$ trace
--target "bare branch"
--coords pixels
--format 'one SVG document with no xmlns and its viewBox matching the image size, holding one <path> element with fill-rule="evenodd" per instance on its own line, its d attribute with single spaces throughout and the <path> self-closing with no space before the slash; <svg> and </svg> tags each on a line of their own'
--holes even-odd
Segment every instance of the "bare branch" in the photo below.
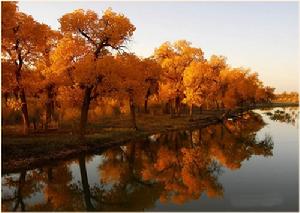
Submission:
<svg viewBox="0 0 300 213">
<path fill-rule="evenodd" d="M 90 42 L 95 46 L 97 46 L 96 42 L 87 34 L 81 29 L 79 27 L 78 30 L 82 36 L 83 36 Z"/>
</svg>

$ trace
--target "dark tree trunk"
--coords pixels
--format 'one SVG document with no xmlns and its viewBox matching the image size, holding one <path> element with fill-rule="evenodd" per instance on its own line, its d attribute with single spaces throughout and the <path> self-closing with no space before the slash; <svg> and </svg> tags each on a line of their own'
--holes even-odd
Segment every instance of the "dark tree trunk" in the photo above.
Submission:
<svg viewBox="0 0 300 213">
<path fill-rule="evenodd" d="M 215 100 L 216 107 L 219 111 L 219 105 L 217 100 Z"/>
<path fill-rule="evenodd" d="M 169 105 L 170 107 L 170 112 L 171 118 L 174 118 L 175 116 L 175 105 L 174 107 L 172 106 L 176 104 L 173 104 L 173 100 L 171 100 Z"/>
<path fill-rule="evenodd" d="M 47 170 L 47 174 L 48 182 L 52 182 L 53 178 L 53 168 L 51 167 L 50 166 Z"/>
<path fill-rule="evenodd" d="M 13 209 L 13 211 L 17 211 L 17 210 L 20 204 L 21 208 L 21 211 L 25 211 L 25 205 L 23 201 L 23 189 L 25 182 L 26 175 L 26 171 L 22 171 L 20 174 L 18 186 L 17 193 L 17 200 L 15 205 Z"/>
<path fill-rule="evenodd" d="M 3 97 L 4 95 L 5 105 L 7 105 L 8 97 L 9 97 L 9 93 L 8 92 L 4 92 Z"/>
<path fill-rule="evenodd" d="M 83 155 L 82 154 L 79 158 L 79 163 L 80 169 L 81 179 L 84 195 L 85 202 L 86 206 L 86 210 L 88 210 L 89 211 L 94 209 L 94 208 L 91 202 L 91 195 L 88 180 L 87 172 L 85 162 L 85 156 Z"/>
<path fill-rule="evenodd" d="M 83 136 L 85 134 L 86 130 L 87 123 L 88 119 L 88 113 L 91 99 L 91 95 L 92 89 L 94 87 L 89 87 L 89 86 L 85 88 L 84 97 L 81 109 L 80 127 L 80 135 Z"/>
<path fill-rule="evenodd" d="M 221 138 L 219 139 L 223 140 L 224 136 L 224 125 L 221 125 L 221 132 L 220 136 Z"/>
<path fill-rule="evenodd" d="M 25 135 L 27 135 L 29 132 L 30 125 L 28 111 L 26 97 L 24 89 L 21 89 L 20 94 L 20 99 L 22 104 L 21 108 L 23 121 L 23 130 Z"/>
<path fill-rule="evenodd" d="M 135 107 L 133 97 L 131 94 L 129 98 L 130 111 L 132 122 L 133 127 L 136 131 L 137 130 L 136 119 L 135 111 Z"/>
<path fill-rule="evenodd" d="M 192 105 L 191 103 L 189 112 L 190 120 L 191 121 L 193 121 L 193 104 Z"/>
<path fill-rule="evenodd" d="M 54 110 L 54 85 L 49 85 L 47 88 L 47 93 L 46 110 L 46 116 L 45 129 L 47 130 L 49 126 L 50 121 L 51 123 L 51 118 L 53 118 Z"/>
<path fill-rule="evenodd" d="M 150 94 L 150 89 L 148 88 L 145 98 L 144 107 L 144 113 L 148 113 L 149 112 L 148 109 L 148 101 Z"/>
<path fill-rule="evenodd" d="M 221 108 L 224 109 L 225 107 L 223 100 L 221 103 Z"/>
<path fill-rule="evenodd" d="M 33 121 L 32 124 L 33 122 L 34 131 L 38 130 L 37 129 L 37 124 L 36 126 L 37 123 L 35 117 Z"/>
<path fill-rule="evenodd" d="M 202 141 L 202 129 L 200 127 L 199 132 L 199 142 L 201 145 Z"/>
<path fill-rule="evenodd" d="M 135 172 L 133 171 L 135 159 L 136 153 L 136 143 L 131 143 L 129 148 L 130 152 L 129 151 L 129 156 L 128 160 L 131 174 L 132 174 Z"/>
<path fill-rule="evenodd" d="M 190 145 L 191 147 L 189 148 L 193 148 L 194 147 L 193 142 L 193 131 L 191 130 L 189 130 L 189 135 L 190 139 L 189 137 L 190 141 Z"/>
<path fill-rule="evenodd" d="M 164 113 L 169 114 L 170 114 L 170 110 L 171 106 L 170 105 L 170 101 L 168 101 L 165 105 L 164 109 Z"/>
<path fill-rule="evenodd" d="M 180 114 L 180 97 L 178 96 L 176 96 L 175 101 L 175 112 L 178 117 Z"/>
<path fill-rule="evenodd" d="M 23 64 L 23 60 L 22 56 L 21 51 L 19 48 L 20 43 L 18 39 L 16 42 L 15 49 L 17 53 L 17 59 L 15 62 L 16 66 L 15 75 L 17 84 L 16 91 L 18 91 L 20 95 L 21 105 L 22 103 L 21 109 L 23 121 L 23 131 L 26 136 L 29 132 L 30 125 L 28 111 L 26 97 L 24 88 L 22 88 L 20 87 L 21 77 L 21 72 Z M 16 31 L 13 32 L 16 33 Z"/>
</svg>

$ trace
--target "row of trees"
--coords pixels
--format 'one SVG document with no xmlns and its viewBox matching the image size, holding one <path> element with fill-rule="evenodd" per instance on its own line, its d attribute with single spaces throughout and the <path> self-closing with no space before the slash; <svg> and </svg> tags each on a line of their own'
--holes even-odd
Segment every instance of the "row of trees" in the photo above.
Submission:
<svg viewBox="0 0 300 213">
<path fill-rule="evenodd" d="M 274 100 L 274 101 L 280 103 L 299 103 L 299 96 L 298 92 L 292 92 L 288 93 L 286 92 L 282 92 L 284 93 L 276 94 Z"/>
<path fill-rule="evenodd" d="M 213 55 L 209 60 L 205 59 L 203 52 L 200 48 L 192 47 L 190 42 L 180 40 L 174 43 L 166 42 L 156 49 L 153 55 L 148 58 L 141 58 L 131 53 L 125 53 L 126 47 L 136 28 L 128 18 L 109 9 L 100 16 L 93 11 L 76 10 L 63 16 L 59 19 L 60 25 L 60 31 L 53 30 L 48 26 L 35 21 L 31 16 L 19 11 L 16 2 L 1 2 L 2 18 L 2 58 L 1 62 L 2 70 L 2 92 L 4 99 L 4 108 L 8 110 L 19 110 L 22 114 L 25 135 L 29 132 L 30 124 L 30 114 L 36 115 L 32 120 L 34 127 L 44 111 L 45 129 L 47 129 L 50 122 L 58 116 L 56 112 L 79 111 L 79 127 L 81 135 L 85 134 L 88 118 L 88 112 L 92 109 L 100 106 L 99 102 L 112 101 L 122 104 L 128 102 L 133 128 L 137 129 L 136 120 L 136 107 L 144 106 L 144 112 L 149 112 L 148 101 L 151 100 L 164 106 L 164 111 L 174 116 L 180 114 L 184 105 L 189 106 L 191 116 L 193 111 L 193 106 L 212 108 L 223 108 L 230 109 L 240 106 L 244 106 L 258 102 L 269 102 L 273 96 L 273 88 L 263 86 L 256 73 L 250 73 L 250 70 L 242 68 L 233 68 L 228 65 L 225 57 Z"/>
</svg>

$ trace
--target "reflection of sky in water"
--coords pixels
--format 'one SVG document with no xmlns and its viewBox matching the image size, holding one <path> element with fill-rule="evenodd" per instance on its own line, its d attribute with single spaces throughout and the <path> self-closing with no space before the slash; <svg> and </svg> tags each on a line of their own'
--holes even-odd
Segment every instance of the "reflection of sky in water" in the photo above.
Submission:
<svg viewBox="0 0 300 213">
<path fill-rule="evenodd" d="M 258 156 L 254 155 L 248 160 L 243 161 L 240 169 L 236 170 L 232 170 L 222 167 L 223 173 L 218 177 L 218 181 L 223 185 L 224 191 L 224 197 L 217 199 L 208 198 L 204 192 L 198 200 L 189 201 L 181 205 L 176 205 L 171 203 L 163 204 L 158 200 L 156 201 L 153 209 L 147 209 L 153 211 L 214 211 L 237 210 L 235 211 L 249 210 L 253 211 L 258 210 L 266 210 L 270 211 L 277 210 L 293 210 L 297 209 L 298 203 L 298 168 L 298 119 L 295 125 L 271 120 L 269 116 L 264 113 L 271 110 L 255 110 L 260 113 L 267 124 L 257 132 L 256 136 L 257 140 L 263 140 L 267 134 L 271 136 L 274 142 L 273 157 Z M 87 159 L 86 166 L 90 188 L 99 184 L 100 176 L 99 165 L 103 164 L 104 156 L 94 155 L 96 156 Z M 72 181 L 68 184 L 77 184 L 80 189 L 82 189 L 80 168 L 77 159 L 68 165 L 72 175 Z M 40 190 L 24 200 L 27 205 L 46 202 L 43 193 L 43 185 Z M 5 175 L 2 178 L 2 195 L 13 195 L 13 190 L 5 185 Z M 298 108 L 293 109 L 286 109 L 285 112 L 295 111 L 298 116 Z M 10 175 L 15 179 L 19 179 L 19 173 Z M 110 189 L 113 184 L 105 184 L 104 189 Z M 273 113 L 277 110 L 282 110 L 282 108 L 277 108 L 270 111 Z M 157 138 L 153 136 L 150 141 L 156 141 Z M 197 137 L 197 133 L 193 133 L 193 137 Z"/>
</svg>

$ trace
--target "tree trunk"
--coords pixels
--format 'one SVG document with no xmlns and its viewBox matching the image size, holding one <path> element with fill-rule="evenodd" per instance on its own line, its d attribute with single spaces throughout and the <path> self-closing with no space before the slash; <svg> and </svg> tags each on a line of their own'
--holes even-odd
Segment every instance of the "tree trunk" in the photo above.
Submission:
<svg viewBox="0 0 300 213">
<path fill-rule="evenodd" d="M 168 101 L 165 105 L 164 110 L 165 115 L 166 114 L 170 114 L 170 101 Z"/>
<path fill-rule="evenodd" d="M 48 182 L 51 183 L 53 179 L 53 168 L 51 167 L 50 166 L 47 170 L 47 174 Z"/>
<path fill-rule="evenodd" d="M 89 211 L 94 209 L 94 208 L 91 202 L 91 195 L 89 187 L 87 172 L 85 162 L 85 156 L 83 155 L 82 154 L 79 158 L 79 165 L 80 169 L 81 179 L 84 195 L 85 202 L 86 206 L 86 210 L 88 210 Z"/>
<path fill-rule="evenodd" d="M 189 130 L 189 135 L 190 145 L 191 147 L 189 148 L 193 148 L 194 147 L 193 140 L 193 131 L 191 130 Z"/>
<path fill-rule="evenodd" d="M 223 140 L 224 136 L 224 125 L 221 125 L 221 132 L 220 136 L 221 138 L 219 139 Z"/>
<path fill-rule="evenodd" d="M 150 89 L 148 88 L 145 98 L 144 107 L 144 113 L 148 113 L 148 101 L 150 94 Z"/>
<path fill-rule="evenodd" d="M 22 105 L 21 107 L 23 122 L 23 131 L 26 136 L 29 132 L 30 125 L 28 111 L 26 97 L 24 89 L 21 89 L 20 93 L 20 97 Z"/>
<path fill-rule="evenodd" d="M 135 111 L 135 107 L 133 99 L 133 97 L 131 94 L 129 98 L 130 112 L 132 120 L 132 124 L 134 129 L 137 130 L 136 119 Z"/>
<path fill-rule="evenodd" d="M 17 196 L 16 199 L 17 197 L 16 203 L 13 209 L 13 211 L 17 211 L 17 210 L 20 204 L 21 206 L 21 211 L 25 211 L 25 204 L 23 200 L 23 188 L 25 184 L 26 172 L 27 171 L 22 171 L 20 174 L 19 179 L 17 191 L 16 196 Z"/>
<path fill-rule="evenodd" d="M 34 117 L 33 123 L 34 131 L 38 130 L 37 129 L 37 127 L 36 123 L 37 123 L 35 118 Z"/>
<path fill-rule="evenodd" d="M 54 99 L 53 101 L 54 95 L 54 90 L 53 92 L 54 87 L 53 85 L 49 85 L 47 88 L 47 93 L 46 110 L 46 115 L 45 130 L 48 130 L 49 124 L 51 121 L 52 116 L 53 118 L 54 110 Z"/>
<path fill-rule="evenodd" d="M 219 105 L 217 100 L 215 98 L 215 102 L 217 110 L 219 110 Z"/>
<path fill-rule="evenodd" d="M 203 143 L 202 142 L 202 129 L 200 127 L 199 132 L 199 144 Z"/>
<path fill-rule="evenodd" d="M 80 135 L 83 136 L 84 136 L 86 129 L 88 118 L 88 113 L 91 99 L 91 95 L 92 89 L 94 87 L 89 87 L 89 86 L 85 88 L 85 90 L 84 97 L 81 109 L 80 127 Z"/>
<path fill-rule="evenodd" d="M 224 109 L 225 107 L 223 100 L 221 103 L 221 108 Z"/>
<path fill-rule="evenodd" d="M 175 101 L 175 112 L 178 117 L 180 114 L 180 100 L 179 96 L 176 96 Z"/>
<path fill-rule="evenodd" d="M 193 121 L 193 104 L 191 104 L 190 107 L 189 113 L 190 119 L 188 120 Z"/>
<path fill-rule="evenodd" d="M 173 108 L 174 103 L 173 105 L 173 100 L 171 100 L 169 105 L 170 107 L 170 112 L 171 118 L 174 118 L 175 116 L 175 105 Z"/>
</svg>

